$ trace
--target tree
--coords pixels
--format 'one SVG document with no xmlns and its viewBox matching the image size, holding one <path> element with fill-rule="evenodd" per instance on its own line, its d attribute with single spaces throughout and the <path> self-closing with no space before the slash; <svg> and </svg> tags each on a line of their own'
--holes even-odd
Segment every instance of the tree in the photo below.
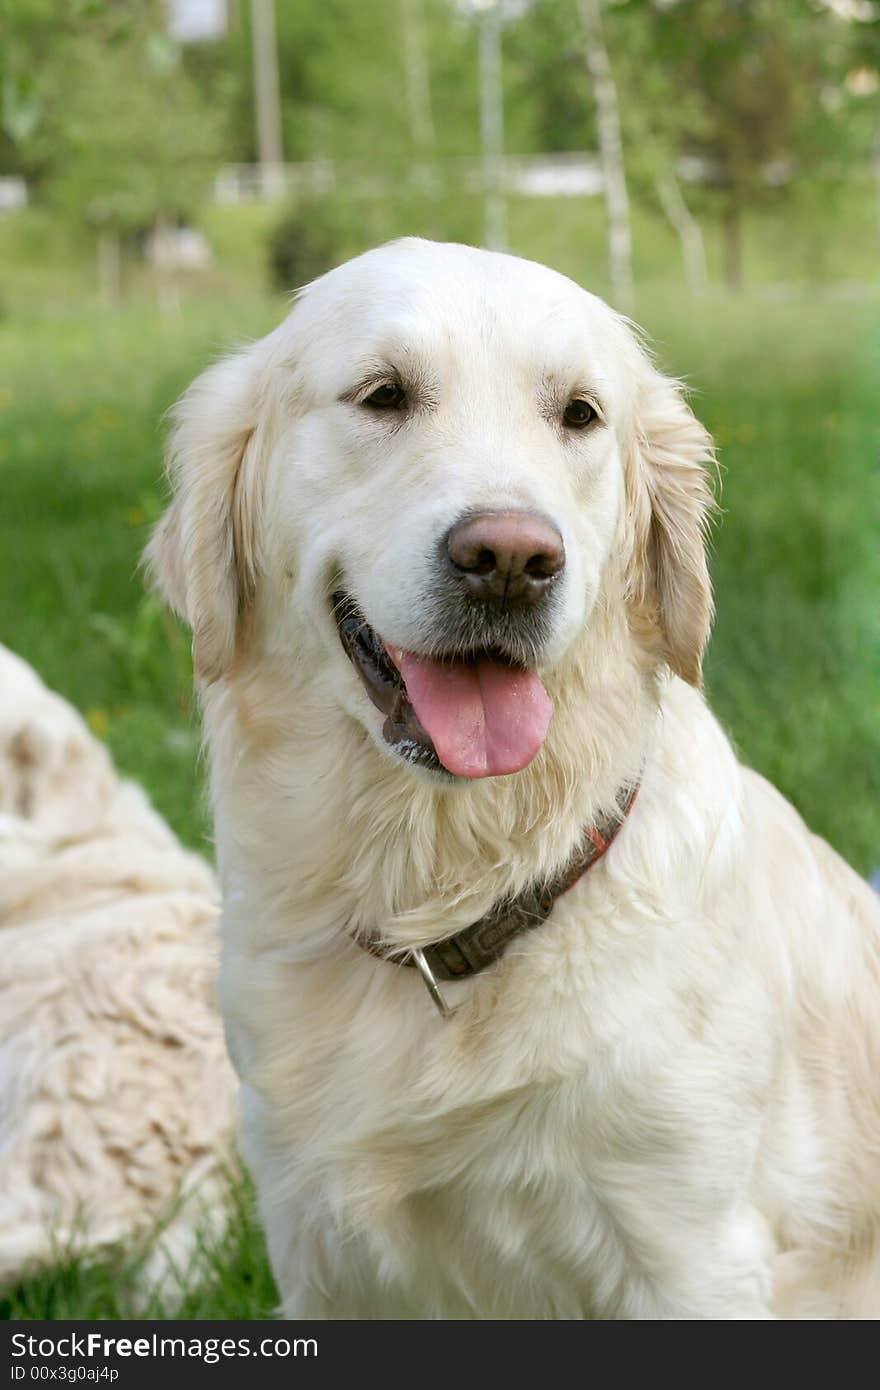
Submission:
<svg viewBox="0 0 880 1390">
<path fill-rule="evenodd" d="M 177 218 L 191 212 L 202 198 L 221 153 L 220 122 L 184 65 L 179 48 L 165 36 L 165 8 L 152 0 L 122 0 L 114 5 L 101 0 L 70 0 L 59 15 L 56 7 L 39 0 L 13 0 L 17 11 L 16 44 L 7 53 L 4 80 L 7 91 L 31 72 L 39 74 L 28 93 L 36 118 L 19 131 L 18 157 L 42 194 L 75 223 L 84 223 L 95 233 L 99 281 L 105 299 L 118 297 L 121 237 L 150 228 L 156 241 Z M 168 297 L 159 261 L 155 262 L 159 299 Z"/>
<path fill-rule="evenodd" d="M 88 33 L 68 43 L 63 65 L 56 69 L 56 84 L 45 124 L 56 157 L 45 185 L 46 196 L 70 216 L 89 225 L 97 235 L 99 270 L 106 297 L 113 297 L 118 244 L 121 236 L 151 227 L 156 251 L 168 226 L 200 204 L 219 158 L 219 124 L 182 68 L 178 51 L 169 41 L 149 30 L 138 30 L 110 46 Z M 161 300 L 166 290 L 157 259 L 157 290 Z"/>
<path fill-rule="evenodd" d="M 623 139 L 619 113 L 617 92 L 605 39 L 602 19 L 601 0 L 578 0 L 584 30 L 586 62 L 592 83 L 597 111 L 597 124 L 608 227 L 609 270 L 613 297 L 617 306 L 626 311 L 631 310 L 633 289 L 632 248 L 629 198 L 624 164 Z"/>
<path fill-rule="evenodd" d="M 616 16 L 633 37 L 637 20 L 650 63 L 640 71 L 654 87 L 651 103 L 640 92 L 640 74 L 631 66 L 626 106 L 632 105 L 655 138 L 654 149 L 665 148 L 674 159 L 673 174 L 686 159 L 697 172 L 701 185 L 712 189 L 722 224 L 726 280 L 734 288 L 742 282 L 743 214 L 785 196 L 794 178 L 821 151 L 830 127 L 826 96 L 839 60 L 840 20 L 812 0 L 670 0 L 659 6 L 651 0 L 623 0 Z"/>
<path fill-rule="evenodd" d="M 418 155 L 424 156 L 432 152 L 435 142 L 435 129 L 431 99 L 430 76 L 425 38 L 424 7 L 420 0 L 398 0 L 400 29 L 402 33 L 406 96 L 412 146 Z"/>
</svg>

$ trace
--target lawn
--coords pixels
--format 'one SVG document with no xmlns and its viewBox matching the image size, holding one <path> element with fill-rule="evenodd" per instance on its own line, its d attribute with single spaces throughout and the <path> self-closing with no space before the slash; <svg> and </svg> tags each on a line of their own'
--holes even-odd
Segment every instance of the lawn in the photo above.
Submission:
<svg viewBox="0 0 880 1390">
<path fill-rule="evenodd" d="M 645 294 L 635 312 L 655 339 L 662 367 L 688 378 L 695 406 L 721 446 L 723 515 L 712 546 L 718 617 L 706 670 L 708 694 L 744 758 L 776 783 L 812 825 L 865 874 L 880 865 L 880 604 L 880 479 L 876 401 L 880 346 L 880 295 L 828 289 L 712 298 L 701 306 L 683 305 L 678 297 Z M 223 348 L 272 326 L 284 305 L 250 296 L 246 301 L 203 299 L 170 319 L 138 306 L 119 313 L 20 314 L 0 324 L 1 641 L 18 651 L 82 710 L 123 771 L 140 780 L 183 839 L 211 853 L 200 788 L 197 722 L 190 695 L 188 639 L 143 590 L 137 563 L 151 523 L 161 509 L 161 416 L 195 372 Z M 204 1317 L 267 1313 L 274 1294 L 244 1195 L 228 1241 L 212 1254 L 213 1280 L 163 1309 L 169 1315 Z M 110 1268 L 74 1264 L 35 1278 L 8 1296 L 8 1316 L 131 1316 L 131 1260 Z"/>
</svg>

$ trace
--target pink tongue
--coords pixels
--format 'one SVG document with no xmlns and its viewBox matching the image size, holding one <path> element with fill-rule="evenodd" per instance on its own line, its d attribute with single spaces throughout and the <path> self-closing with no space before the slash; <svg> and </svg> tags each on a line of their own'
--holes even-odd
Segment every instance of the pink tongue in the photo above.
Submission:
<svg viewBox="0 0 880 1390">
<path fill-rule="evenodd" d="M 552 716 L 552 705 L 540 679 L 534 672 L 513 669 L 484 659 L 468 666 L 463 663 L 442 664 L 403 651 L 389 649 L 405 681 L 408 697 L 423 728 L 429 733 L 440 761 L 451 773 L 468 779 L 516 773 L 532 761 L 544 741 Z"/>
</svg>

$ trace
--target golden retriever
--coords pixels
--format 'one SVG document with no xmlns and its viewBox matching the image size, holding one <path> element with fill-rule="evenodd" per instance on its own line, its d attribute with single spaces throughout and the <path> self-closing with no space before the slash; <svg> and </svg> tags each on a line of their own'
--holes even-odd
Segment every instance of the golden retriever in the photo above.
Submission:
<svg viewBox="0 0 880 1390">
<path fill-rule="evenodd" d="M 150 563 L 171 604 L 190 622 L 205 719 L 223 896 L 222 1010 L 242 1090 L 243 1134 L 286 1316 L 312 1318 L 696 1318 L 867 1317 L 880 1312 L 879 905 L 873 893 L 758 775 L 742 767 L 700 694 L 701 659 L 712 616 L 705 546 L 712 444 L 675 383 L 658 372 L 624 320 L 566 278 L 523 259 L 409 239 L 357 258 L 308 286 L 276 332 L 206 371 L 179 404 L 169 463 L 175 497 L 151 544 Z"/>
<path fill-rule="evenodd" d="M 199 856 L 186 852 L 137 786 L 118 777 L 107 753 L 69 703 L 46 687 L 25 662 L 0 645 L 0 1203 L 0 1286 L 73 1255 L 148 1244 L 161 1224 L 160 1238 L 139 1270 L 138 1294 L 165 1280 L 172 1295 L 182 1280 L 205 1274 L 204 1246 L 226 1226 L 235 1121 L 235 1079 L 228 1062 L 215 1000 L 217 891 L 214 873 Z"/>
</svg>

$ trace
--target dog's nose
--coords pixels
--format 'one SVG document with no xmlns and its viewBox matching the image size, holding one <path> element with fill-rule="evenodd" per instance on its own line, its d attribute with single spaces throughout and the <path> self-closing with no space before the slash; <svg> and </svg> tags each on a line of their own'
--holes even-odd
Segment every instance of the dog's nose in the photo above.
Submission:
<svg viewBox="0 0 880 1390">
<path fill-rule="evenodd" d="M 453 526 L 446 537 L 447 554 L 453 570 L 474 598 L 512 606 L 532 605 L 543 599 L 564 567 L 565 553 L 562 537 L 550 521 L 526 511 L 513 510 L 473 515 Z"/>
</svg>

